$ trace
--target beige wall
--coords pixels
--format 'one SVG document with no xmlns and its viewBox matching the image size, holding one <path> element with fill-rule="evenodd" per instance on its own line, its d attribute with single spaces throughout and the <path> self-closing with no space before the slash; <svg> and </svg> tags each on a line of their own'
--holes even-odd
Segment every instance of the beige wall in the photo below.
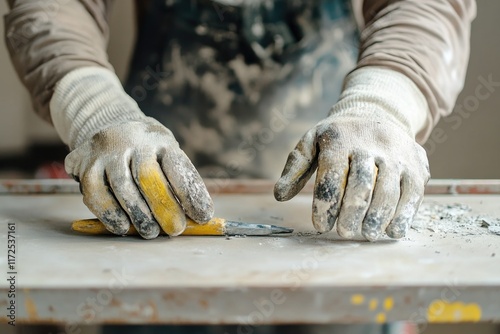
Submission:
<svg viewBox="0 0 500 334">
<path fill-rule="evenodd" d="M 489 98 L 479 101 L 478 109 L 464 115 L 462 124 L 454 129 L 453 124 L 441 121 L 436 132 L 427 145 L 431 166 L 431 170 L 434 178 L 500 178 L 500 109 L 500 86 L 498 91 L 494 91 Z M 2 104 L 0 111 L 0 152 L 20 150 L 31 140 L 41 140 L 52 141 L 57 140 L 51 128 L 42 123 L 31 111 L 27 95 L 21 86 L 11 67 L 3 43 L 0 47 L 0 100 Z M 500 82 L 500 40 L 497 35 L 500 30 L 500 1 L 478 0 L 478 17 L 473 25 L 471 58 L 465 88 L 458 100 L 458 105 L 473 101 L 480 77 L 487 78 L 491 75 L 494 81 Z M 110 60 L 115 66 L 120 77 L 124 79 L 134 37 L 132 0 L 119 0 L 113 12 L 111 23 L 111 39 L 109 49 Z M 6 13 L 7 9 L 4 1 L 0 1 L 0 14 Z M 4 27 L 0 24 L 0 31 Z"/>
<path fill-rule="evenodd" d="M 463 108 L 462 124 L 441 122 L 435 130 L 435 134 L 425 146 L 431 148 L 436 143 L 434 149 L 428 149 L 432 176 L 436 178 L 500 178 L 500 87 L 496 88 L 489 98 L 481 101 L 475 99 L 475 91 L 481 77 L 486 78 L 492 76 L 493 81 L 500 83 L 500 1 L 478 0 L 478 16 L 472 26 L 471 54 L 467 77 L 464 89 L 457 101 L 457 105 L 469 104 L 469 111 Z M 479 106 L 474 110 L 474 101 L 479 101 Z"/>
</svg>

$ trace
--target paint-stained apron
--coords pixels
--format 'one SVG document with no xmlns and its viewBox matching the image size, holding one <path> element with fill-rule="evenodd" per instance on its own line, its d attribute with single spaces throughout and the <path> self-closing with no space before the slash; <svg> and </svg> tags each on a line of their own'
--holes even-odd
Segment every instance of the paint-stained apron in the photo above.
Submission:
<svg viewBox="0 0 500 334">
<path fill-rule="evenodd" d="M 275 178 L 279 176 L 288 154 L 305 132 L 326 116 L 332 105 L 337 101 L 344 77 L 355 65 L 358 37 L 348 0 L 153 0 L 148 10 L 146 18 L 139 29 L 138 38 L 126 87 L 127 92 L 136 100 L 144 113 L 157 119 L 172 131 L 183 149 L 204 177 L 221 178 Z"/>
</svg>

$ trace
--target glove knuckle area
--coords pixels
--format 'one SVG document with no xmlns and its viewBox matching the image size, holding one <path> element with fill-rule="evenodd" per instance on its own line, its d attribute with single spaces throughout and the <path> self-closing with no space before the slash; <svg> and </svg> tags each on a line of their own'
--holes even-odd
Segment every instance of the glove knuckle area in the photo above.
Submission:
<svg viewBox="0 0 500 334">
<path fill-rule="evenodd" d="M 179 148 L 179 145 L 173 134 L 171 130 L 166 127 L 161 123 L 153 118 L 147 117 L 146 122 L 142 123 L 143 130 L 141 132 L 153 142 L 161 147 L 175 148 Z"/>
<path fill-rule="evenodd" d="M 99 157 L 94 154 L 90 143 L 86 142 L 66 155 L 64 163 L 65 167 L 65 171 L 70 175 L 77 176 L 80 180 L 87 171 L 94 165 L 98 164 Z"/>
<path fill-rule="evenodd" d="M 408 171 L 413 174 L 422 176 L 422 178 L 426 179 L 430 178 L 430 172 L 429 163 L 425 149 L 418 144 L 417 143 L 413 143 L 414 150 L 405 154 L 404 151 L 402 156 L 406 158 L 406 162 L 405 166 Z"/>
<path fill-rule="evenodd" d="M 388 164 L 391 170 L 400 175 L 401 181 L 401 187 L 406 182 L 410 187 L 418 188 L 420 184 L 423 188 L 430 178 L 430 171 L 428 162 L 410 158 L 401 154 L 397 158 L 395 157 L 385 160 L 390 161 Z"/>
<path fill-rule="evenodd" d="M 118 124 L 101 130 L 94 134 L 86 144 L 89 147 L 85 150 L 87 154 L 97 153 L 100 155 L 104 153 L 109 153 L 118 151 L 127 146 L 131 142 L 131 138 L 133 138 L 134 134 L 133 130 L 129 129 L 126 125 L 122 124 Z"/>
<path fill-rule="evenodd" d="M 114 152 L 139 147 L 143 150 L 155 150 L 159 147 L 178 147 L 178 143 L 173 136 L 172 132 L 160 123 L 149 118 L 145 121 L 129 121 L 117 124 L 103 129 L 94 134 L 86 144 L 90 145 L 90 150 L 102 152 Z"/>
<path fill-rule="evenodd" d="M 105 178 L 104 168 L 102 166 L 94 164 L 83 171 L 80 176 L 80 180 L 84 196 L 98 192 L 108 191 L 108 187 L 104 184 L 108 181 Z"/>
<path fill-rule="evenodd" d="M 408 193 L 407 197 L 413 198 L 423 196 L 425 190 L 425 186 L 427 182 L 427 178 L 425 174 L 424 174 L 419 171 L 412 170 L 408 170 L 403 172 L 401 176 L 400 185 L 403 190 Z"/>
<path fill-rule="evenodd" d="M 316 141 L 321 148 L 328 147 L 333 147 L 338 145 L 342 143 L 343 131 L 342 127 L 332 122 L 327 123 L 318 125 L 316 137 Z"/>
</svg>

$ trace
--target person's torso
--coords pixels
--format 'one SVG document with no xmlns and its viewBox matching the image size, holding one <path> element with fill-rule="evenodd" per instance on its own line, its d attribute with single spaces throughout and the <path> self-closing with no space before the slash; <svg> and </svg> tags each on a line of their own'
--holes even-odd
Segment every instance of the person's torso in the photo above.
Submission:
<svg viewBox="0 0 500 334">
<path fill-rule="evenodd" d="M 307 130 L 327 115 L 329 109 L 337 100 L 345 74 L 354 67 L 357 48 L 357 36 L 347 0 L 161 0 L 151 0 L 142 20 L 135 52 L 126 89 L 146 114 L 154 117 L 171 129 L 182 147 L 204 176 L 222 178 L 233 177 L 274 177 L 278 175 L 288 153 Z"/>
</svg>

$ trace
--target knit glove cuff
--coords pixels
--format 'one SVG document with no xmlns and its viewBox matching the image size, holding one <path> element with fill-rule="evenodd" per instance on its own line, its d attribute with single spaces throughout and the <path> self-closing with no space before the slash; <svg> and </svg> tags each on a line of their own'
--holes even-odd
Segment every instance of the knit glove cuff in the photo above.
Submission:
<svg viewBox="0 0 500 334">
<path fill-rule="evenodd" d="M 65 75 L 57 84 L 50 102 L 51 117 L 55 128 L 63 142 L 70 146 L 71 151 L 98 132 L 110 126 L 129 121 L 141 120 L 146 117 L 142 112 L 137 104 L 130 96 L 126 94 L 118 78 L 115 73 L 107 69 L 99 67 L 84 67 L 72 71 Z"/>
</svg>

